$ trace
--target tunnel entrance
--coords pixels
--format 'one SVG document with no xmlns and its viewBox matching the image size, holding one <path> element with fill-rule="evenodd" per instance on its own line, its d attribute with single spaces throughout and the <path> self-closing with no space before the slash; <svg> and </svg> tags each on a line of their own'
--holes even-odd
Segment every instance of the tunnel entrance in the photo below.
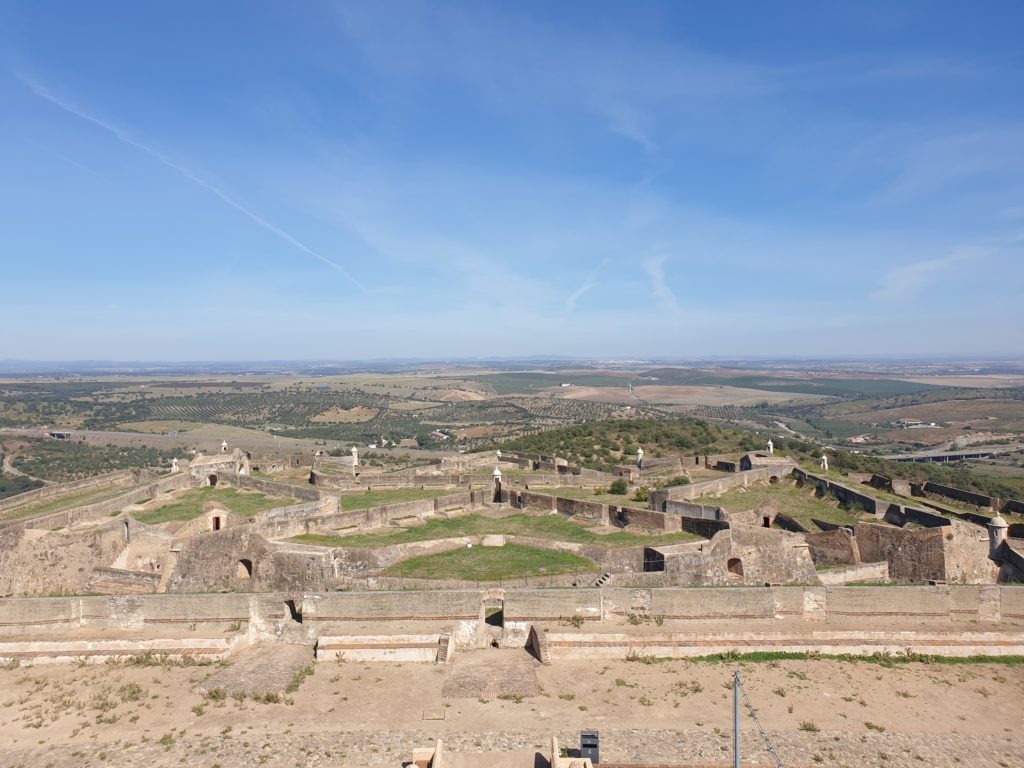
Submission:
<svg viewBox="0 0 1024 768">
<path fill-rule="evenodd" d="M 208 477 L 208 486 L 216 486 L 218 481 L 217 474 L 210 474 Z"/>
<path fill-rule="evenodd" d="M 252 575 L 253 565 L 251 560 L 243 558 L 238 563 L 236 574 L 237 578 L 245 580 L 251 579 Z"/>
<path fill-rule="evenodd" d="M 738 558 L 730 558 L 727 562 L 727 570 L 733 575 L 742 578 L 744 574 L 744 571 L 742 561 Z"/>
</svg>

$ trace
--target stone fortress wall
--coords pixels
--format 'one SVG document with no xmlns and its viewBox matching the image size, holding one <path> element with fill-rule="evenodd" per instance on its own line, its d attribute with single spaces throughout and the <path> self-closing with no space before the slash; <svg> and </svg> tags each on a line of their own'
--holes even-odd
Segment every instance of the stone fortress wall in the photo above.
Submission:
<svg viewBox="0 0 1024 768">
<path fill-rule="evenodd" d="M 114 472 L 63 483 L 55 483 L 47 485 L 0 500 L 0 513 L 4 513 L 23 505 L 91 489 L 133 484 L 137 482 L 146 473 L 133 470 L 119 470 Z"/>
<path fill-rule="evenodd" d="M 639 655 L 672 656 L 704 655 L 725 650 L 781 650 L 844 653 L 937 653 L 941 655 L 1020 654 L 1024 648 L 1024 588 L 1003 586 L 805 587 L 760 588 L 576 589 L 463 589 L 422 593 L 398 592 L 211 594 L 26 598 L 0 600 L 0 661 L 79 661 L 144 653 L 221 658 L 242 644 L 280 640 L 310 644 L 317 658 L 344 656 L 360 660 L 447 662 L 456 649 L 477 648 L 493 639 L 507 647 L 528 647 L 544 663 L 563 658 L 620 658 Z M 485 610 L 496 603 L 503 614 L 504 629 L 492 635 L 484 621 Z"/>
</svg>

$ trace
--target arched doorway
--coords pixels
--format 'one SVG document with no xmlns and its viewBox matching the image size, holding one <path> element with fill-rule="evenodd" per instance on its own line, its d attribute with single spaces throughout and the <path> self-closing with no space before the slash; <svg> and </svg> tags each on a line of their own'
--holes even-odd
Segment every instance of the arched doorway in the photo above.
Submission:
<svg viewBox="0 0 1024 768">
<path fill-rule="evenodd" d="M 236 573 L 236 577 L 243 580 L 247 580 L 251 579 L 253 566 L 251 560 L 243 558 L 238 563 Z"/>
<path fill-rule="evenodd" d="M 737 577 L 742 578 L 744 575 L 743 565 L 741 559 L 737 558 L 730 558 L 727 562 L 727 568 L 730 574 Z"/>
<path fill-rule="evenodd" d="M 217 485 L 218 479 L 216 474 L 210 474 L 208 477 L 208 485 L 212 487 Z"/>
</svg>

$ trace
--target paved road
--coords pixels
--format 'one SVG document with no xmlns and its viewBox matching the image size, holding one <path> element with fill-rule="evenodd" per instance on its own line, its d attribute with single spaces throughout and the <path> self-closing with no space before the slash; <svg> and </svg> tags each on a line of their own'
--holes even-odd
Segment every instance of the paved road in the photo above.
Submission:
<svg viewBox="0 0 1024 768">
<path fill-rule="evenodd" d="M 8 474 L 13 475 L 20 476 L 43 483 L 47 485 L 52 485 L 54 482 L 42 478 L 38 478 L 21 471 L 14 467 L 12 462 L 14 457 L 17 454 L 4 455 L 3 466 L 3 471 Z"/>
</svg>

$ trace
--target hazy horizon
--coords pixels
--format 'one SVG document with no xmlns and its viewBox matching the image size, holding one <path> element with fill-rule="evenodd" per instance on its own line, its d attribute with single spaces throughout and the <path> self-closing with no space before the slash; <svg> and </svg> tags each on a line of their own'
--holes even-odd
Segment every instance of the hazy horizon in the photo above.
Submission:
<svg viewBox="0 0 1024 768">
<path fill-rule="evenodd" d="M 1024 279 L 1024 118 L 1021 4 L 994 1 L 976 9 L 950 2 L 688 6 L 665 2 L 488 5 L 439 2 L 341 3 L 324 0 L 295 7 L 271 4 L 5 3 L 0 9 L 0 92 L 7 118 L 0 140 L 5 333 L 0 358 L 27 360 L 217 361 L 495 358 L 543 355 L 608 359 L 683 359 L 864 356 L 983 358 L 1024 356 L 1019 295 Z"/>
</svg>

